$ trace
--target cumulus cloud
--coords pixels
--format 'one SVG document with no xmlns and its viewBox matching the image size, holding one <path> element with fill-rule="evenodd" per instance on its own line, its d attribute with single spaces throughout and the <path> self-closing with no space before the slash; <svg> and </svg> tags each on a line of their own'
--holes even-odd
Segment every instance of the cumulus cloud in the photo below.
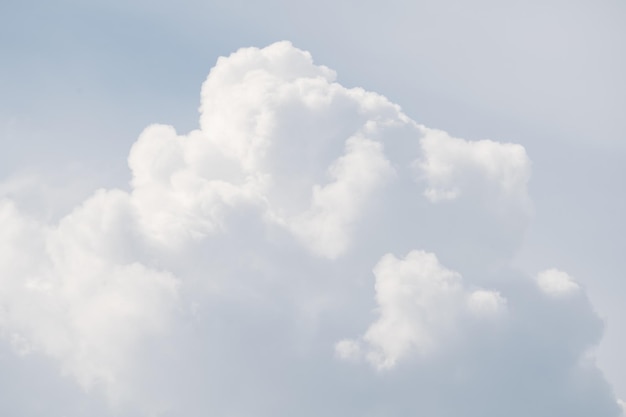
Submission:
<svg viewBox="0 0 626 417">
<path fill-rule="evenodd" d="M 431 129 L 420 142 L 424 152 L 424 158 L 419 162 L 419 166 L 428 184 L 424 194 L 430 201 L 435 202 L 457 199 L 468 193 L 488 193 L 491 198 L 507 202 L 519 209 L 529 209 L 529 199 L 526 186 L 530 178 L 530 162 L 523 146 L 509 143 L 500 143 L 489 140 L 482 140 L 473 142 L 451 137 L 445 132 Z"/>
<path fill-rule="evenodd" d="M 442 343 L 453 341 L 452 336 L 459 331 L 468 316 L 475 316 L 482 319 L 503 314 L 506 309 L 506 300 L 496 291 L 465 289 L 459 274 L 442 266 L 434 254 L 421 251 L 413 251 L 401 260 L 390 254 L 385 255 L 374 268 L 376 295 L 379 319 L 369 327 L 361 341 L 367 345 L 367 359 L 379 369 L 394 367 L 398 360 L 414 351 L 418 353 L 425 354 L 440 348 Z M 344 339 L 335 347 L 340 356 L 345 358 L 359 354 L 361 350 L 356 342 Z"/>
<path fill-rule="evenodd" d="M 550 269 L 533 281 L 508 267 L 531 213 L 527 187 L 531 165 L 523 146 L 491 141 L 468 141 L 422 126 L 405 115 L 400 107 L 378 94 L 338 84 L 334 71 L 314 63 L 310 54 L 281 41 L 265 48 L 246 48 L 218 60 L 202 87 L 199 129 L 182 135 L 166 124 L 148 126 L 133 145 L 128 158 L 132 178 L 129 190 L 100 190 L 53 224 L 25 213 L 23 201 L 3 199 L 0 208 L 0 332 L 19 355 L 44 354 L 85 388 L 100 387 L 117 403 L 146 415 L 399 415 L 407 412 L 431 415 L 619 415 L 608 385 L 586 353 L 598 341 L 602 325 L 584 296 L 565 304 L 546 296 L 583 291 L 563 273 Z"/>
<path fill-rule="evenodd" d="M 539 287 L 546 294 L 557 297 L 570 295 L 579 291 L 580 289 L 579 285 L 565 272 L 553 268 L 541 272 L 537 275 L 536 280 Z"/>
<path fill-rule="evenodd" d="M 2 288 L 0 319 L 2 330 L 21 353 L 41 352 L 59 360 L 63 372 L 73 375 L 86 389 L 98 384 L 105 387 L 113 400 L 123 393 L 117 389 L 124 383 L 124 374 L 130 354 L 139 340 L 148 335 L 157 333 L 166 326 L 169 310 L 175 305 L 177 294 L 177 281 L 170 273 L 153 269 L 134 260 L 127 240 L 132 223 L 127 217 L 127 195 L 114 191 L 110 192 L 100 191 L 53 227 L 44 226 L 20 214 L 14 204 L 9 201 L 0 202 L 0 224 L 2 228 L 0 264 Z"/>
</svg>

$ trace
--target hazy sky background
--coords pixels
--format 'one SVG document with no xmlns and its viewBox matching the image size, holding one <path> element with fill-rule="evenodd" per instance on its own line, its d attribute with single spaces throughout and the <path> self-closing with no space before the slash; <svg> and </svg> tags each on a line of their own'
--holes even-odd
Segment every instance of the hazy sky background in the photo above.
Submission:
<svg viewBox="0 0 626 417">
<path fill-rule="evenodd" d="M 263 47 L 285 39 L 312 54 L 314 62 L 336 71 L 339 84 L 379 93 L 400 106 L 413 121 L 471 141 L 484 139 L 522 144 L 533 166 L 528 189 L 533 208 L 520 235 L 515 235 L 508 266 L 530 276 L 553 267 L 565 271 L 583 287 L 605 327 L 600 344 L 594 350 L 599 366 L 619 398 L 626 398 L 626 335 L 622 318 L 626 317 L 626 221 L 626 140 L 623 123 L 626 106 L 626 4 L 621 1 L 430 1 L 343 2 L 225 1 L 14 1 L 0 3 L 0 145 L 0 194 L 18 202 L 20 211 L 52 225 L 100 188 L 129 190 L 128 151 L 143 130 L 152 123 L 172 124 L 180 135 L 198 128 L 199 89 L 219 56 L 226 56 L 244 46 Z M 47 393 L 43 404 L 71 415 L 107 413 L 102 394 L 85 395 L 69 377 L 58 377 L 59 366 L 40 355 L 17 356 L 11 348 L 9 331 L 0 347 L 0 402 L 7 415 L 40 415 L 23 392 Z M 442 256 L 441 267 L 453 270 L 464 264 L 462 251 Z M 360 333 L 343 335 L 349 339 L 358 338 L 372 321 L 364 317 Z M 362 267 L 371 270 L 384 252 Z M 366 311 L 374 295 L 364 291 Z M 476 239 L 489 241 L 490 231 Z M 404 260 L 406 251 L 394 255 Z"/>
</svg>

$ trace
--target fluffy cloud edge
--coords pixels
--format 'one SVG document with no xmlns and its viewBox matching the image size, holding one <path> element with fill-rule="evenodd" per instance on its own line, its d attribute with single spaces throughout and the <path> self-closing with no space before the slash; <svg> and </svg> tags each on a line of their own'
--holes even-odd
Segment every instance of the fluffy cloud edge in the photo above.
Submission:
<svg viewBox="0 0 626 417">
<path fill-rule="evenodd" d="M 497 291 L 481 289 L 471 289 L 464 283 L 460 274 L 447 268 L 441 264 L 435 254 L 414 249 L 401 259 L 391 254 L 384 255 L 374 267 L 375 285 L 378 319 L 371 324 L 360 339 L 344 339 L 336 343 L 335 348 L 336 355 L 342 359 L 358 360 L 363 356 L 377 370 L 392 369 L 402 360 L 410 356 L 428 356 L 436 353 L 445 343 L 460 337 L 463 323 L 473 319 L 481 321 L 504 317 L 507 309 L 507 300 Z"/>
</svg>

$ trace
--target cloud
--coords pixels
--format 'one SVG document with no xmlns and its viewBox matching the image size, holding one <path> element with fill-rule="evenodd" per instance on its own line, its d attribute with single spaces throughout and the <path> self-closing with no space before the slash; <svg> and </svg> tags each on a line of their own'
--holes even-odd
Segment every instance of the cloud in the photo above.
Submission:
<svg viewBox="0 0 626 417">
<path fill-rule="evenodd" d="M 297 237 L 311 247 L 314 252 L 333 259 L 347 249 L 349 237 L 349 227 L 358 215 L 361 207 L 373 191 L 380 186 L 393 172 L 388 160 L 384 156 L 382 147 L 379 143 L 360 137 L 352 137 L 346 143 L 346 154 L 334 163 L 328 171 L 336 180 L 324 186 L 315 185 L 313 189 L 312 204 L 310 209 L 294 218 L 290 223 L 290 228 Z"/>
<path fill-rule="evenodd" d="M 378 94 L 338 84 L 334 71 L 314 63 L 310 54 L 281 41 L 265 48 L 245 48 L 218 60 L 202 87 L 199 129 L 182 135 L 166 124 L 146 127 L 132 147 L 128 159 L 132 177 L 129 190 L 99 190 L 53 224 L 28 214 L 25 201 L 3 199 L 0 208 L 0 330 L 19 355 L 46 355 L 84 388 L 103 392 L 121 409 L 135 415 L 397 415 L 406 413 L 436 415 L 618 415 L 616 400 L 587 352 L 600 338 L 602 325 L 584 295 L 567 300 L 544 296 L 582 290 L 563 273 L 550 269 L 533 281 L 508 267 L 532 213 L 527 187 L 531 165 L 523 146 L 491 141 L 468 141 L 422 126 L 405 115 L 400 107 Z"/>
<path fill-rule="evenodd" d="M 376 277 L 376 298 L 378 306 L 379 319 L 371 325 L 361 339 L 368 347 L 366 357 L 375 367 L 382 369 L 395 367 L 398 360 L 414 351 L 423 355 L 439 349 L 444 342 L 451 342 L 450 338 L 459 331 L 467 316 L 474 316 L 481 319 L 502 315 L 506 310 L 506 300 L 497 291 L 479 290 L 467 290 L 463 285 L 460 275 L 442 266 L 434 254 L 421 251 L 412 251 L 402 261 L 390 254 L 385 255 L 375 267 L 373 272 Z M 335 347 L 342 358 L 357 355 L 361 349 L 355 341 L 343 340 Z"/>
<path fill-rule="evenodd" d="M 557 297 L 570 295 L 579 291 L 580 287 L 567 273 L 553 268 L 541 272 L 537 275 L 536 280 L 539 287 L 543 292 L 551 296 Z"/>
<path fill-rule="evenodd" d="M 59 360 L 63 372 L 73 375 L 86 389 L 101 384 L 109 389 L 108 393 L 113 400 L 119 395 L 118 386 L 123 384 L 123 376 L 129 357 L 137 342 L 148 335 L 157 333 L 167 324 L 168 312 L 176 303 L 177 281 L 170 273 L 150 268 L 133 259 L 129 230 L 132 226 L 132 220 L 128 218 L 128 195 L 118 191 L 100 191 L 53 227 L 41 225 L 21 215 L 13 203 L 7 200 L 0 202 L 0 223 L 4 232 L 1 241 L 0 269 L 2 273 L 2 308 L 0 318 L 3 333 L 7 335 L 20 353 L 40 352 Z"/>
<path fill-rule="evenodd" d="M 467 193 L 488 193 L 491 198 L 499 200 L 508 200 L 512 206 L 522 210 L 528 210 L 530 203 L 526 186 L 530 178 L 530 162 L 523 145 L 507 143 L 500 143 L 489 140 L 483 140 L 472 142 L 457 138 L 452 138 L 444 131 L 429 130 L 427 135 L 420 141 L 425 155 L 419 166 L 428 184 L 424 194 L 431 202 L 436 202 L 456 199 Z"/>
</svg>

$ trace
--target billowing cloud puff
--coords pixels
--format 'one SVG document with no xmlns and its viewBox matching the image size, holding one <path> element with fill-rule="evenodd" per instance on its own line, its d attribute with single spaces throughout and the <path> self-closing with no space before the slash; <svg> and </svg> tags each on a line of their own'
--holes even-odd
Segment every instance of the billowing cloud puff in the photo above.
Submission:
<svg viewBox="0 0 626 417">
<path fill-rule="evenodd" d="M 617 416 L 620 408 L 587 352 L 600 337 L 601 325 L 579 286 L 557 270 L 546 271 L 534 281 L 508 268 L 531 214 L 527 188 L 531 164 L 522 146 L 491 141 L 468 141 L 419 125 L 381 95 L 337 84 L 333 70 L 314 64 L 310 55 L 284 41 L 262 48 L 246 48 L 218 61 L 202 87 L 200 129 L 181 135 L 171 126 L 153 125 L 145 129 L 131 149 L 128 160 L 132 178 L 129 190 L 100 190 L 53 225 L 25 214 L 22 201 L 0 201 L 0 330 L 18 354 L 41 354 L 58 362 L 60 368 L 86 388 L 101 387 L 122 409 L 139 415 L 387 415 L 418 414 L 443 416 L 526 415 Z M 577 291 L 580 297 L 552 297 Z"/>
<path fill-rule="evenodd" d="M 435 255 L 421 251 L 412 251 L 402 261 L 390 254 L 385 255 L 374 268 L 376 279 L 376 297 L 380 318 L 371 325 L 363 337 L 363 342 L 368 346 L 367 359 L 379 368 L 389 368 L 395 366 L 397 361 L 412 351 L 425 354 L 440 347 L 441 343 L 454 341 L 454 336 L 468 317 L 486 318 L 495 317 L 504 313 L 506 309 L 506 301 L 498 292 L 483 290 L 467 290 L 463 285 L 459 274 L 440 265 Z M 339 355 L 345 358 L 355 357 L 361 351 L 356 341 L 344 340 L 337 344 L 336 348 Z"/>
<path fill-rule="evenodd" d="M 123 393 L 118 390 L 124 383 L 124 374 L 131 354 L 144 337 L 158 333 L 167 326 L 169 314 L 176 302 L 178 282 L 170 273 L 148 267 L 136 260 L 131 241 L 133 222 L 129 218 L 128 195 L 118 191 L 100 191 L 53 227 L 47 227 L 23 216 L 10 201 L 0 201 L 0 226 L 3 231 L 0 240 L 1 300 L 0 321 L 2 331 L 12 342 L 19 353 L 41 352 L 59 360 L 63 371 L 74 376 L 86 388 L 98 385 L 105 386 L 113 400 Z"/>
<path fill-rule="evenodd" d="M 564 296 L 578 292 L 580 288 L 578 284 L 565 272 L 553 268 L 540 272 L 537 276 L 536 280 L 538 285 L 542 291 L 551 296 Z"/>
<path fill-rule="evenodd" d="M 401 112 L 400 108 L 380 95 L 356 88 L 348 89 L 334 82 L 335 74 L 327 68 L 314 65 L 310 55 L 285 43 L 278 43 L 264 49 L 246 49 L 219 60 L 202 87 L 201 129 L 179 137 L 170 126 L 152 126 L 144 131 L 131 151 L 129 162 L 133 175 L 133 194 L 147 233 L 166 244 L 178 244 L 190 238 L 200 238 L 224 228 L 225 214 L 236 205 L 255 207 L 266 220 L 287 229 L 304 245 L 321 257 L 336 258 L 348 249 L 352 229 L 372 201 L 382 197 L 381 188 L 397 186 L 399 176 L 409 176 L 411 170 L 417 181 L 426 180 L 426 195 L 434 195 L 463 189 L 486 206 L 507 209 L 528 201 L 526 187 L 529 175 L 529 161 L 522 146 L 485 141 L 471 143 L 418 125 Z M 410 192 L 419 194 L 422 184 L 417 184 Z"/>
<path fill-rule="evenodd" d="M 427 134 L 420 142 L 424 152 L 424 159 L 418 164 L 429 185 L 423 193 L 432 202 L 458 199 L 467 193 L 488 193 L 491 198 L 506 202 L 519 209 L 528 209 L 529 201 L 526 186 L 530 178 L 530 164 L 524 148 L 520 145 L 507 143 L 503 144 L 488 140 L 473 142 L 451 137 L 444 131 L 429 130 Z"/>
</svg>

